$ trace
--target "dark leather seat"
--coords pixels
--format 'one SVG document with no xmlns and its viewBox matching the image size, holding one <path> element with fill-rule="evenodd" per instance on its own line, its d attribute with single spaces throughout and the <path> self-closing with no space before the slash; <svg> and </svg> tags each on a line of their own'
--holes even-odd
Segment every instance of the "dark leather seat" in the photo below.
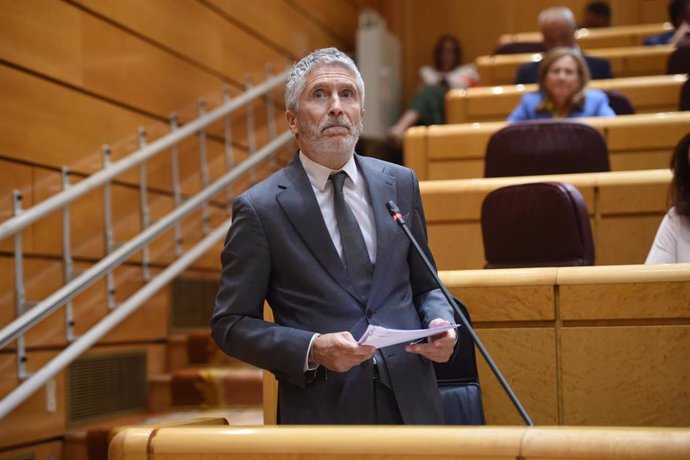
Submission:
<svg viewBox="0 0 690 460">
<path fill-rule="evenodd" d="M 677 47 L 671 54 L 668 59 L 666 73 L 671 74 L 690 73 L 690 45 L 683 45 Z"/>
<path fill-rule="evenodd" d="M 592 127 L 575 121 L 551 120 L 530 120 L 511 124 L 499 130 L 492 135 L 487 145 L 485 160 L 485 177 L 497 177 L 610 171 L 607 146 L 602 135 Z"/>
<path fill-rule="evenodd" d="M 682 111 L 686 111 L 690 110 L 690 75 L 689 78 L 683 85 L 681 89 L 679 108 Z"/>
<path fill-rule="evenodd" d="M 635 114 L 636 112 L 631 102 L 627 96 L 622 93 L 616 91 L 610 90 L 604 90 L 609 100 L 609 105 L 617 115 L 622 115 Z"/>
<path fill-rule="evenodd" d="M 556 182 L 540 182 L 508 186 L 497 189 L 487 195 L 482 206 L 481 221 L 486 263 L 485 268 L 506 268 L 529 267 L 594 265 L 595 253 L 590 220 L 585 202 L 580 192 L 571 184 Z"/>
<path fill-rule="evenodd" d="M 493 53 L 494 55 L 501 54 L 509 54 L 532 53 L 540 53 L 544 52 L 544 48 L 542 42 L 511 42 L 500 45 L 496 47 Z"/>
<path fill-rule="evenodd" d="M 483 408 L 481 391 L 475 353 L 475 347 L 470 333 L 464 325 L 456 329 L 458 336 L 457 350 L 447 363 L 433 363 L 444 408 L 446 425 L 485 425 L 485 418 Z M 473 324 L 465 305 L 459 300 L 455 299 L 458 306 L 469 323 Z M 462 324 L 461 320 L 456 316 L 456 324 Z"/>
</svg>

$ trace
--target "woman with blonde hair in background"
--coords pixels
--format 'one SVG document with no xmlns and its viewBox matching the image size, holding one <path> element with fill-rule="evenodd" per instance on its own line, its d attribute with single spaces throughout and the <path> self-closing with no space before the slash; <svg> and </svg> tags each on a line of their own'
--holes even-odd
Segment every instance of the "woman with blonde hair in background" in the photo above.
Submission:
<svg viewBox="0 0 690 460">
<path fill-rule="evenodd" d="M 598 116 L 616 116 L 609 104 L 608 98 L 602 90 L 587 88 L 590 78 L 590 73 L 586 63 L 578 51 L 571 48 L 559 47 L 551 50 L 544 57 L 539 67 L 538 91 L 524 94 L 519 104 L 508 117 L 509 122 L 534 119 L 587 117 Z"/>
</svg>

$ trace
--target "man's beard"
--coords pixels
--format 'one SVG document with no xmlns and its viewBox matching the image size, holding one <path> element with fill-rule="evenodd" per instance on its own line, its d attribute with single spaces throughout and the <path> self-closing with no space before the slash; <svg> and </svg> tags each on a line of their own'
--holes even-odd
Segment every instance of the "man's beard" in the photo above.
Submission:
<svg viewBox="0 0 690 460">
<path fill-rule="evenodd" d="M 299 133 L 301 143 L 314 155 L 325 158 L 332 157 L 343 157 L 348 156 L 354 152 L 354 148 L 361 134 L 363 127 L 361 120 L 353 125 L 344 115 L 337 117 L 329 117 L 322 125 L 318 125 L 305 121 L 298 121 Z M 345 127 L 349 131 L 347 136 L 329 136 L 323 133 L 326 128 L 335 127 Z"/>
</svg>

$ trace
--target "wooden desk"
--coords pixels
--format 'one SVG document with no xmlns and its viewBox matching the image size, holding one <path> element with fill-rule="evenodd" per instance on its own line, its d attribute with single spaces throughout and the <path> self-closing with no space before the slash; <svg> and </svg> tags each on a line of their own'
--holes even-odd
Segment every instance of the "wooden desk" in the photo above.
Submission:
<svg viewBox="0 0 690 460">
<path fill-rule="evenodd" d="M 446 119 L 448 124 L 489 121 L 504 121 L 510 113 L 518 104 L 523 94 L 537 90 L 537 84 L 469 88 L 452 90 L 447 93 L 445 101 L 446 107 Z M 651 113 L 676 111 L 679 105 L 680 95 L 680 89 L 687 79 L 687 74 L 659 75 L 639 77 L 617 78 L 605 80 L 594 80 L 589 84 L 593 88 L 617 91 L 628 97 L 638 113 Z"/>
<path fill-rule="evenodd" d="M 117 434 L 111 443 L 108 458 L 112 460 L 214 460 L 230 458 L 261 460 L 267 459 L 320 460 L 324 459 L 385 460 L 468 460 L 472 459 L 527 460 L 567 458 L 574 459 L 685 459 L 690 451 L 690 429 L 618 428 L 585 429 L 574 427 L 517 427 L 339 426 L 226 427 L 216 426 L 200 426 L 152 429 L 130 428 Z"/>
<path fill-rule="evenodd" d="M 666 70 L 666 61 L 675 48 L 671 44 L 661 46 L 646 46 L 590 49 L 586 54 L 609 60 L 613 75 L 618 78 L 627 77 L 664 74 Z M 475 61 L 480 75 L 481 86 L 502 85 L 508 85 L 513 83 L 519 66 L 532 61 L 540 61 L 542 57 L 539 53 L 479 56 Z"/>
<path fill-rule="evenodd" d="M 473 178 L 483 177 L 485 152 L 489 137 L 497 130 L 507 125 L 507 122 L 485 122 L 450 125 L 443 125 L 424 127 L 414 127 L 407 130 L 404 140 L 404 163 L 415 170 L 421 180 Z M 603 134 L 608 146 L 612 171 L 658 169 L 667 168 L 672 151 L 680 138 L 690 130 L 690 112 L 674 112 L 668 113 L 627 115 L 613 118 L 581 118 L 577 121 L 591 125 Z"/>
<path fill-rule="evenodd" d="M 644 39 L 650 36 L 657 35 L 673 29 L 672 23 L 664 22 L 666 23 L 631 25 L 588 29 L 584 28 L 576 30 L 575 35 L 578 44 L 582 49 L 589 50 L 597 48 L 623 47 L 626 46 L 641 46 Z M 504 34 L 499 39 L 499 44 L 504 44 L 514 42 L 542 42 L 542 34 L 539 32 L 528 32 L 526 33 Z"/>
<path fill-rule="evenodd" d="M 439 270 L 482 269 L 485 263 L 481 229 L 481 206 L 487 194 L 498 188 L 514 184 L 547 181 L 567 182 L 575 186 L 583 195 L 590 214 L 594 239 L 597 265 L 628 264 L 643 264 L 659 225 L 667 209 L 667 194 L 672 175 L 669 169 L 656 170 L 515 177 L 426 181 L 419 183 L 425 210 L 430 246 Z"/>
<path fill-rule="evenodd" d="M 687 351 L 690 346 L 690 264 L 648 265 L 449 271 L 440 274 L 450 291 L 465 302 L 472 316 L 479 336 L 535 423 L 596 426 L 690 426 L 690 400 L 686 391 L 690 368 Z M 482 358 L 478 357 L 485 411 L 488 424 L 521 424 L 521 419 Z"/>
</svg>

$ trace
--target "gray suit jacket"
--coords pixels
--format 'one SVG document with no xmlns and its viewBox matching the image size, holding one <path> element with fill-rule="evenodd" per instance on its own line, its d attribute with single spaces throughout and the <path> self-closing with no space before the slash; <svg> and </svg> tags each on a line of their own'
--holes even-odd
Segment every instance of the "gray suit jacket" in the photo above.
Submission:
<svg viewBox="0 0 690 460">
<path fill-rule="evenodd" d="M 411 170 L 394 164 L 356 155 L 356 162 L 368 185 L 377 233 L 377 257 L 370 294 L 365 306 L 359 299 L 330 237 L 307 176 L 298 158 L 285 168 L 236 198 L 233 207 L 233 220 L 221 256 L 223 268 L 220 288 L 211 322 L 213 339 L 227 354 L 272 372 L 279 381 L 279 419 L 281 423 L 315 424 L 366 423 L 371 420 L 373 391 L 371 367 L 357 366 L 345 373 L 327 372 L 302 372 L 312 334 L 350 331 L 357 340 L 370 323 L 400 329 L 424 328 L 430 320 L 437 317 L 453 321 L 452 311 L 401 230 L 388 214 L 385 204 L 389 199 L 396 202 L 428 255 L 425 221 L 416 177 Z M 405 352 L 402 344 L 381 349 L 404 423 L 425 424 L 443 423 L 443 412 L 432 363 L 419 355 Z M 264 298 L 272 308 L 275 324 L 263 320 Z"/>
</svg>

